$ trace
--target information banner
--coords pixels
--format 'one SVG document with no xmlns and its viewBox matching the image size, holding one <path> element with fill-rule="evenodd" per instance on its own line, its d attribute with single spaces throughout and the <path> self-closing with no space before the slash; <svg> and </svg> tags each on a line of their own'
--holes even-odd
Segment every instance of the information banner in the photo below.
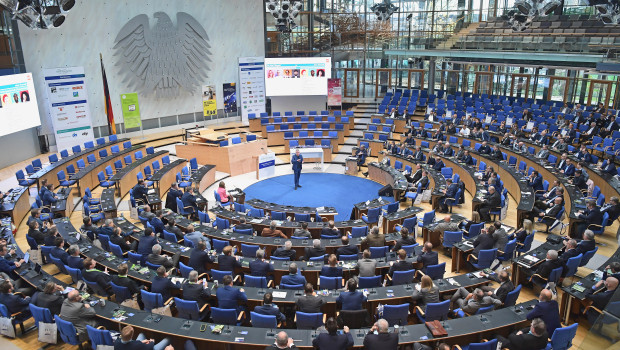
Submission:
<svg viewBox="0 0 620 350">
<path fill-rule="evenodd" d="M 203 102 L 203 115 L 206 117 L 217 115 L 216 94 L 215 85 L 203 85 L 203 92 L 202 96 Z"/>
<path fill-rule="evenodd" d="M 49 115 L 53 124 L 57 148 L 60 150 L 67 149 L 85 142 L 94 140 L 94 136 L 90 111 L 88 100 L 88 94 L 85 83 L 85 75 L 83 67 L 65 67 L 63 68 L 43 69 L 42 71 L 45 82 L 45 86 L 47 93 L 49 111 Z"/>
<path fill-rule="evenodd" d="M 138 98 L 138 93 L 129 93 L 127 94 L 121 94 L 121 102 L 123 117 L 124 119 L 125 129 L 141 128 L 141 123 L 141 119 Z"/>
<path fill-rule="evenodd" d="M 342 90 L 341 79 L 335 78 L 329 78 L 328 81 L 328 106 L 342 106 Z"/>
<path fill-rule="evenodd" d="M 264 57 L 241 57 L 239 60 L 239 71 L 240 93 L 242 120 L 243 124 L 248 124 L 248 114 L 253 113 L 258 117 L 262 113 L 266 112 L 265 83 L 264 70 Z"/>
<path fill-rule="evenodd" d="M 267 152 L 269 153 L 259 155 L 258 164 L 258 170 L 257 179 L 260 180 L 275 176 L 275 161 L 276 157 L 274 152 Z"/>
<path fill-rule="evenodd" d="M 224 109 L 225 113 L 237 113 L 237 106 L 236 87 L 236 83 L 224 83 L 223 85 L 224 105 Z"/>
</svg>

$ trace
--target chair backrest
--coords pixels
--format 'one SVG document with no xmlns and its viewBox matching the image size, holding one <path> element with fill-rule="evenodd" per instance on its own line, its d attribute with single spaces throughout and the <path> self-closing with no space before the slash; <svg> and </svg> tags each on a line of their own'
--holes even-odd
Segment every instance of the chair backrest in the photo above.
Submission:
<svg viewBox="0 0 620 350">
<path fill-rule="evenodd" d="M 513 306 L 515 305 L 520 293 L 522 287 L 520 283 L 515 289 L 507 294 L 505 299 L 504 302 L 504 307 Z"/>
<path fill-rule="evenodd" d="M 415 268 L 411 270 L 403 271 L 394 271 L 392 278 L 392 284 L 395 285 L 409 284 L 412 283 L 415 272 Z"/>
<path fill-rule="evenodd" d="M 522 252 L 526 252 L 530 250 L 531 250 L 531 246 L 533 242 L 535 234 L 535 232 L 530 233 L 532 234 L 527 235 L 525 239 L 524 240 L 523 246 L 518 247 L 517 250 L 517 251 Z"/>
<path fill-rule="evenodd" d="M 295 213 L 295 221 L 298 222 L 309 222 L 311 221 L 310 216 L 310 214 Z"/>
<path fill-rule="evenodd" d="M 87 333 L 91 343 L 93 349 L 97 349 L 98 345 L 114 346 L 114 341 L 111 336 L 110 331 L 106 329 L 98 329 L 87 324 L 86 327 Z"/>
<path fill-rule="evenodd" d="M 163 305 L 163 298 L 161 294 L 159 293 L 152 293 L 141 289 L 141 293 L 142 301 L 144 305 L 144 310 L 149 311 L 149 313 L 152 309 L 162 307 Z"/>
<path fill-rule="evenodd" d="M 382 276 L 380 275 L 376 275 L 378 276 L 364 277 L 359 276 L 359 281 L 358 288 L 373 288 L 381 286 L 381 282 Z"/>
<path fill-rule="evenodd" d="M 292 284 L 280 283 L 280 289 L 300 290 L 302 290 L 304 289 L 304 285 L 302 284 Z"/>
<path fill-rule="evenodd" d="M 414 255 L 415 253 L 415 247 L 419 246 L 419 244 L 417 243 L 410 245 L 401 246 L 401 249 L 406 250 L 404 251 L 408 254 L 406 255 Z"/>
<path fill-rule="evenodd" d="M 493 249 L 480 250 L 477 263 L 478 267 L 483 268 L 489 268 L 496 257 L 497 255 L 497 249 L 495 248 Z"/>
<path fill-rule="evenodd" d="M 261 248 L 259 246 L 255 245 L 243 244 L 242 242 L 241 246 L 241 250 L 242 256 L 250 258 L 254 258 L 256 256 L 256 252 Z"/>
<path fill-rule="evenodd" d="M 190 320 L 200 320 L 200 310 L 197 301 L 192 301 L 186 300 L 176 297 L 174 297 L 175 306 L 178 312 L 178 317 Z"/>
<path fill-rule="evenodd" d="M 340 255 L 339 260 L 344 261 L 351 261 L 358 260 L 358 255 L 356 254 L 353 254 L 349 255 Z"/>
<path fill-rule="evenodd" d="M 54 320 L 49 309 L 45 308 L 39 307 L 31 303 L 30 302 L 29 307 L 29 308 L 33 317 L 35 321 L 36 326 L 38 327 L 39 322 L 48 323 L 52 323 L 55 321 Z"/>
<path fill-rule="evenodd" d="M 514 252 L 516 248 L 516 238 L 507 242 L 504 249 L 503 250 L 504 254 L 501 256 L 501 260 L 506 261 L 512 259 Z"/>
<path fill-rule="evenodd" d="M 244 279 L 244 283 L 246 287 L 263 288 L 267 288 L 267 278 L 263 276 L 257 276 L 245 275 Z"/>
<path fill-rule="evenodd" d="M 495 306 L 493 304 L 485 307 L 482 307 L 477 310 L 475 314 L 477 315 L 492 311 L 493 311 Z"/>
<path fill-rule="evenodd" d="M 219 218 L 216 218 L 215 226 L 216 226 L 218 230 L 226 229 L 230 228 L 230 224 L 229 220 L 221 218 L 217 217 Z"/>
<path fill-rule="evenodd" d="M 297 329 L 315 329 L 323 325 L 323 313 L 306 313 L 298 311 L 296 313 L 296 317 Z"/>
<path fill-rule="evenodd" d="M 497 344 L 498 340 L 496 339 L 492 339 L 492 340 L 482 343 L 470 343 L 469 346 L 469 350 L 494 350 L 497 348 Z"/>
<path fill-rule="evenodd" d="M 566 270 L 565 277 L 571 277 L 575 275 L 582 259 L 583 255 L 584 254 L 580 254 L 576 256 L 568 259 L 565 266 Z"/>
<path fill-rule="evenodd" d="M 423 223 L 422 221 L 423 226 L 425 226 L 429 225 L 434 221 L 435 217 L 435 210 L 431 210 L 433 211 L 426 212 L 423 217 Z"/>
<path fill-rule="evenodd" d="M 572 346 L 572 341 L 576 335 L 577 329 L 579 324 L 576 322 L 569 326 L 555 329 L 551 338 L 550 344 L 552 349 L 557 350 L 569 350 Z"/>
<path fill-rule="evenodd" d="M 430 265 L 426 267 L 426 273 L 430 278 L 434 280 L 439 279 L 443 279 L 445 272 L 446 263 L 445 262 L 440 264 L 434 265 Z"/>
<path fill-rule="evenodd" d="M 478 236 L 481 232 L 482 228 L 484 227 L 484 223 L 480 223 L 478 224 L 474 224 L 470 225 L 470 229 L 469 231 L 468 238 L 472 238 Z"/>
<path fill-rule="evenodd" d="M 596 253 L 598 249 L 598 247 L 595 247 L 595 249 L 589 251 L 585 253 L 584 253 L 579 265 L 581 268 L 581 266 L 585 266 Z"/>
<path fill-rule="evenodd" d="M 229 245 L 229 242 L 224 240 L 221 240 L 213 238 L 212 240 L 213 244 L 213 249 L 218 253 L 222 253 L 223 248 L 224 248 Z"/>
<path fill-rule="evenodd" d="M 409 303 L 405 303 L 398 305 L 384 305 L 383 314 L 383 318 L 388 321 L 390 326 L 397 325 L 407 325 L 407 320 L 409 309 Z"/>
<path fill-rule="evenodd" d="M 320 280 L 319 279 L 320 288 L 323 289 L 333 290 L 342 288 L 342 277 L 333 277 L 319 276 Z"/>
<path fill-rule="evenodd" d="M 237 313 L 236 309 L 224 309 L 215 307 L 211 307 L 211 317 L 214 323 L 218 324 L 233 325 L 237 325 Z"/>
<path fill-rule="evenodd" d="M 213 269 L 211 270 L 212 274 L 212 278 L 213 280 L 217 280 L 221 284 L 224 277 L 224 276 L 229 275 L 233 275 L 232 271 L 224 271 Z"/>
<path fill-rule="evenodd" d="M 450 310 L 450 300 L 446 300 L 441 302 L 435 303 L 427 303 L 426 307 L 424 319 L 426 322 L 430 321 L 439 320 L 443 320 L 447 319 L 447 316 Z"/>
<path fill-rule="evenodd" d="M 553 282 L 557 283 L 560 278 L 564 267 L 562 266 L 559 267 L 555 269 L 553 269 L 549 275 L 548 282 Z"/>
<path fill-rule="evenodd" d="M 381 258 L 385 257 L 388 251 L 389 247 L 388 246 L 384 246 L 382 247 L 369 247 L 370 252 L 371 256 L 371 259 L 374 259 Z"/>
<path fill-rule="evenodd" d="M 463 239 L 463 235 L 462 231 L 445 231 L 444 233 L 443 246 L 446 247 L 451 247 L 456 243 L 461 242 Z"/>
<path fill-rule="evenodd" d="M 268 328 L 277 328 L 277 319 L 275 315 L 266 315 L 260 314 L 252 311 L 250 312 L 251 316 L 251 322 L 253 327 Z"/>
<path fill-rule="evenodd" d="M 73 324 L 73 323 L 66 321 L 62 319 L 56 314 L 54 318 L 57 326 L 57 329 L 63 342 L 72 345 L 77 345 L 81 344 L 77 335 L 77 332 Z"/>
</svg>

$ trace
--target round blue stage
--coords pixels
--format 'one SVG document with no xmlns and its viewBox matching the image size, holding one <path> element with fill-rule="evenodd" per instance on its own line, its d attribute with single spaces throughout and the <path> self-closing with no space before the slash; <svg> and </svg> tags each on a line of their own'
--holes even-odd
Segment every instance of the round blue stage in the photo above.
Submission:
<svg viewBox="0 0 620 350">
<path fill-rule="evenodd" d="M 258 199 L 282 205 L 315 207 L 328 206 L 335 207 L 338 213 L 335 219 L 338 221 L 349 220 L 354 204 L 373 199 L 378 197 L 378 191 L 384 186 L 373 181 L 358 177 L 340 174 L 324 173 L 302 173 L 300 179 L 301 188 L 295 190 L 293 175 L 287 175 L 279 176 L 260 181 L 244 189 L 247 199 Z M 393 197 L 382 197 L 388 202 L 394 202 Z"/>
</svg>

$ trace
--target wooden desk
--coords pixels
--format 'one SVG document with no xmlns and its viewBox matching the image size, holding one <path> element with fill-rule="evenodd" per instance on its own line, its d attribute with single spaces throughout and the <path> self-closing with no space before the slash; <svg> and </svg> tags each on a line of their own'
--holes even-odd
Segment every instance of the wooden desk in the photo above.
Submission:
<svg viewBox="0 0 620 350">
<path fill-rule="evenodd" d="M 336 152 L 339 144 L 344 144 L 344 130 L 309 129 L 305 130 L 281 130 L 271 131 L 267 133 L 268 146 L 284 145 L 289 143 L 289 137 L 285 137 L 285 133 L 292 133 L 294 139 L 304 140 L 305 139 L 315 139 L 315 143 L 321 144 L 321 140 L 328 138 L 335 141 L 330 141 Z M 337 137 L 335 140 L 327 135 L 332 131 L 337 131 Z M 322 131 L 323 136 L 314 136 L 314 131 Z M 309 135 L 306 137 L 301 137 L 300 134 L 301 131 L 306 131 Z"/>
<path fill-rule="evenodd" d="M 188 143 L 184 145 L 175 145 L 177 156 L 188 159 L 197 158 L 198 164 L 211 164 L 215 165 L 217 170 L 235 176 L 256 171 L 256 164 L 252 161 L 253 157 L 262 154 L 267 148 L 267 140 L 263 139 L 258 139 L 254 141 L 231 145 L 224 147 L 220 147 L 197 143 Z"/>
<path fill-rule="evenodd" d="M 205 165 L 201 167 L 195 172 L 191 175 L 190 180 L 194 185 L 196 187 L 198 187 L 200 193 L 204 192 L 208 187 L 215 183 L 216 166 L 212 165 Z"/>
<path fill-rule="evenodd" d="M 184 159 L 178 159 L 169 164 L 164 166 L 158 171 L 152 175 L 151 179 L 154 183 L 155 187 L 159 189 L 160 195 L 165 194 L 169 189 L 172 184 L 176 182 L 176 174 L 181 172 L 183 168 L 187 166 L 187 161 Z"/>
<path fill-rule="evenodd" d="M 115 186 L 119 197 L 122 198 L 137 184 L 137 176 L 138 172 L 142 172 L 144 175 L 144 168 L 149 165 L 154 161 L 161 161 L 164 156 L 168 155 L 168 151 L 159 151 L 154 154 L 148 155 L 141 159 L 134 162 L 128 166 L 126 166 L 113 176 L 112 180 L 116 182 Z"/>
<path fill-rule="evenodd" d="M 0 213 L 8 215 L 11 217 L 13 223 L 18 226 L 24 218 L 29 213 L 30 209 L 29 192 L 29 188 L 23 187 L 19 187 L 14 189 L 10 192 L 6 194 L 7 197 L 4 201 L 0 202 Z M 11 197 L 12 199 L 8 201 L 8 197 Z"/>
</svg>

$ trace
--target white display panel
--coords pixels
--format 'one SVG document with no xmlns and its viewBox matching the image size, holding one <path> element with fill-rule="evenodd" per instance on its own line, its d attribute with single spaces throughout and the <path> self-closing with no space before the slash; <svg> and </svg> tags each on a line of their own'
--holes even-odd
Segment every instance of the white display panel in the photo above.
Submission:
<svg viewBox="0 0 620 350">
<path fill-rule="evenodd" d="M 4 76 L 0 76 L 0 136 L 2 136 L 41 125 L 41 121 L 38 108 L 32 74 L 30 73 L 19 74 Z"/>
<path fill-rule="evenodd" d="M 307 58 L 302 57 L 298 58 L 265 58 L 265 73 L 266 95 L 270 96 L 328 95 L 327 82 L 331 75 L 331 58 L 327 57 L 323 57 Z"/>
</svg>

